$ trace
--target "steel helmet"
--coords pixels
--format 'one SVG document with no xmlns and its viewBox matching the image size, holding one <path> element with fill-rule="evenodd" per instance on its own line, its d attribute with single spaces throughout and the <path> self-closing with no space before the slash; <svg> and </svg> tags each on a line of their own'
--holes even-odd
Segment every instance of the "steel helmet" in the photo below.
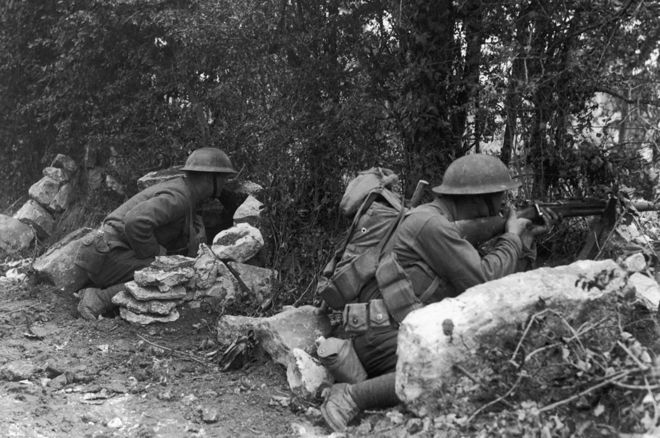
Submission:
<svg viewBox="0 0 660 438">
<path fill-rule="evenodd" d="M 433 188 L 432 191 L 437 194 L 454 195 L 475 195 L 501 192 L 519 187 L 521 183 L 512 179 L 506 165 L 496 157 L 484 154 L 471 154 L 459 158 L 451 163 L 444 174 L 442 184 Z"/>
<path fill-rule="evenodd" d="M 227 174 L 233 176 L 237 174 L 229 158 L 224 152 L 219 149 L 211 147 L 205 147 L 193 151 L 187 159 L 184 166 L 181 170 L 186 171 L 216 173 Z"/>
</svg>

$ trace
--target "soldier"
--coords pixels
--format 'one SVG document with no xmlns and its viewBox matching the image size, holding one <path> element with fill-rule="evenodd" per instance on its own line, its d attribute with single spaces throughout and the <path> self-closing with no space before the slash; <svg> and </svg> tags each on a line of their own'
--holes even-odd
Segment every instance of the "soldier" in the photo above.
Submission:
<svg viewBox="0 0 660 438">
<path fill-rule="evenodd" d="M 398 325 L 409 312 L 424 305 L 458 295 L 472 286 L 505 276 L 524 268 L 535 255 L 533 244 L 535 236 L 547 231 L 558 216 L 549 210 L 543 210 L 545 225 L 532 225 L 530 220 L 517 217 L 513 207 L 509 210 L 504 233 L 500 235 L 491 250 L 482 257 L 474 246 L 462 237 L 454 221 L 492 216 L 500 212 L 507 191 L 519 187 L 520 183 L 512 180 L 506 166 L 497 158 L 481 154 L 472 154 L 460 158 L 451 163 L 444 175 L 442 184 L 432 189 L 435 195 L 434 201 L 420 206 L 407 213 L 391 239 L 392 250 L 380 260 L 375 281 L 363 288 L 358 297 L 358 304 L 369 303 L 370 314 L 382 315 L 371 309 L 382 309 L 389 318 L 389 322 L 370 320 L 370 326 L 365 333 L 353 337 L 353 347 L 369 378 L 353 384 L 341 383 L 333 385 L 321 409 L 324 419 L 333 430 L 341 432 L 361 410 L 393 406 L 399 403 L 395 390 L 395 374 Z M 351 309 L 345 309 L 344 315 L 351 315 Z"/>
<path fill-rule="evenodd" d="M 206 240 L 204 227 L 200 217 L 194 213 L 204 201 L 220 195 L 226 179 L 237 174 L 229 158 L 223 151 L 216 148 L 207 147 L 192 151 L 183 168 L 185 176 L 154 185 L 136 194 L 106 217 L 101 228 L 85 237 L 76 258 L 76 264 L 85 270 L 94 288 L 85 289 L 78 305 L 78 312 L 84 319 L 95 320 L 99 315 L 112 311 L 115 307 L 111 300 L 114 295 L 124 289 L 124 283 L 131 280 L 134 272 L 151 264 L 157 255 L 178 254 L 196 257 L 199 244 Z"/>
</svg>

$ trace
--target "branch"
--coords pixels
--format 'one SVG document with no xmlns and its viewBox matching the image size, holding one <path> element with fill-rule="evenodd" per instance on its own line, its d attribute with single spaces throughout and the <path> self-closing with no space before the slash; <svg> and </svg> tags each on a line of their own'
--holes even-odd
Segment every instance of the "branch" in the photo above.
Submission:
<svg viewBox="0 0 660 438">
<path fill-rule="evenodd" d="M 649 105 L 657 107 L 660 107 L 660 99 L 643 99 L 627 98 L 620 92 L 606 87 L 596 86 L 594 89 L 595 92 L 601 92 L 607 94 L 611 96 L 619 99 L 629 104 L 640 104 Z"/>
</svg>

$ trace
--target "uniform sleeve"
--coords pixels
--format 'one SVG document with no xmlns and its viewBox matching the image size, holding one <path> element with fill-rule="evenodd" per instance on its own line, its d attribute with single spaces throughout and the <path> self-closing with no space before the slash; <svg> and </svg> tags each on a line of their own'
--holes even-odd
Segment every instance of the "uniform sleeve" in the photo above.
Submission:
<svg viewBox="0 0 660 438">
<path fill-rule="evenodd" d="M 482 257 L 474 246 L 460 236 L 458 231 L 454 225 L 448 221 L 436 218 L 431 218 L 422 227 L 416 241 L 421 256 L 424 260 L 438 275 L 447 279 L 454 287 L 456 291 L 460 293 L 472 286 L 505 276 L 516 271 L 518 260 L 522 252 L 522 243 L 518 235 L 507 233 L 501 235 L 489 253 Z"/>
<path fill-rule="evenodd" d="M 127 213 L 124 219 L 124 229 L 127 240 L 137 257 L 142 259 L 157 256 L 159 253 L 159 243 L 156 238 L 155 234 L 155 230 L 161 226 L 177 220 L 187 214 L 186 203 L 169 193 L 162 193 L 137 205 Z"/>
</svg>

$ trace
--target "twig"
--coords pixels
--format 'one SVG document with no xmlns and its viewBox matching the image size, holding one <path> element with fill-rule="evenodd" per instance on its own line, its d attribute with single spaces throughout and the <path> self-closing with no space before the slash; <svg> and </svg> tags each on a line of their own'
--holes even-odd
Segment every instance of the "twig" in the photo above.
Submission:
<svg viewBox="0 0 660 438">
<path fill-rule="evenodd" d="M 622 348 L 633 361 L 637 364 L 640 369 L 646 371 L 649 367 L 641 362 L 621 341 L 617 340 L 617 345 Z"/>
<path fill-rule="evenodd" d="M 455 364 L 451 367 L 455 370 L 467 377 L 475 383 L 480 383 L 472 374 L 463 367 L 461 365 Z"/>
<path fill-rule="evenodd" d="M 623 389 L 640 390 L 644 390 L 644 391 L 660 389 L 660 384 L 646 386 L 642 385 L 637 385 L 627 384 L 619 382 L 612 382 L 613 386 L 619 387 Z"/>
<path fill-rule="evenodd" d="M 208 363 L 201 360 L 195 357 L 189 353 L 182 352 L 165 346 L 160 345 L 149 340 L 138 334 L 136 336 L 145 342 L 152 346 L 166 350 L 170 352 L 190 359 L 203 365 L 208 365 Z"/>
<path fill-rule="evenodd" d="M 510 360 L 508 361 L 516 366 L 520 366 L 515 362 L 515 358 L 522 344 L 522 343 L 530 329 L 533 323 L 535 322 L 536 318 L 548 312 L 550 309 L 545 309 L 532 315 L 529 322 L 522 335 L 514 351 Z"/>
<path fill-rule="evenodd" d="M 613 383 L 617 380 L 624 377 L 629 374 L 628 370 L 606 380 L 590 387 L 583 391 L 579 393 L 567 398 L 557 402 L 551 404 L 539 409 L 539 413 L 545 412 L 556 408 L 562 405 L 566 404 L 583 396 L 595 390 Z"/>
<path fill-rule="evenodd" d="M 523 376 L 523 373 L 519 373 L 516 380 L 512 386 L 505 394 L 490 402 L 484 405 L 479 408 L 467 419 L 466 424 L 471 422 L 478 414 L 487 408 L 493 405 L 502 401 L 512 393 L 516 388 L 520 382 Z"/>
</svg>

